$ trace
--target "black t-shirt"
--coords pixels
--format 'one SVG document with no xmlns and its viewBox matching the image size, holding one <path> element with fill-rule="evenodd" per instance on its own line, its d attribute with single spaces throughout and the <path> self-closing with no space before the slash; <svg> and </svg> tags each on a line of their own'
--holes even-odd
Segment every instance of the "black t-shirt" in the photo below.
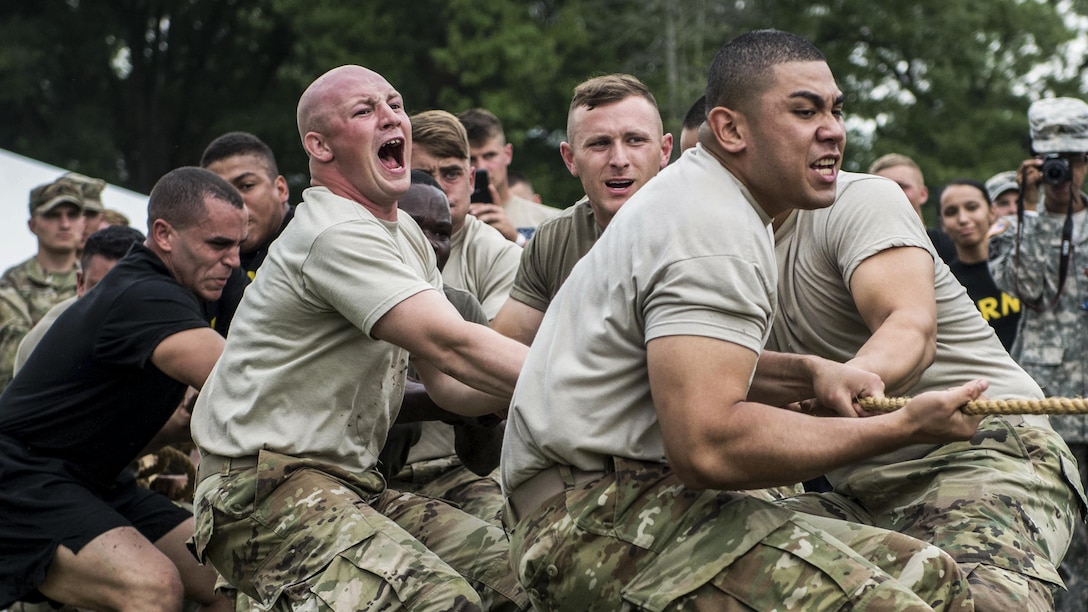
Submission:
<svg viewBox="0 0 1088 612">
<path fill-rule="evenodd" d="M 949 265 L 958 260 L 955 245 L 949 236 L 937 228 L 927 228 L 926 231 L 935 249 L 942 260 Z"/>
<path fill-rule="evenodd" d="M 295 206 L 289 206 L 280 227 L 266 242 L 253 252 L 241 254 L 241 267 L 247 274 L 249 280 L 253 280 L 257 271 L 267 256 L 268 250 L 271 244 L 283 231 L 293 218 L 295 211 Z"/>
<path fill-rule="evenodd" d="M 167 376 L 151 363 L 151 355 L 161 341 L 178 332 L 206 326 L 197 297 L 174 279 L 160 259 L 143 245 L 137 244 L 98 284 L 59 317 L 0 398 L 0 435 L 16 440 L 34 455 L 59 458 L 70 463 L 73 472 L 92 483 L 107 484 L 126 467 L 167 421 L 185 394 L 186 385 Z"/>
<path fill-rule="evenodd" d="M 983 317 L 993 328 L 1006 350 L 1010 349 L 1016 336 L 1021 307 L 1019 300 L 998 289 L 991 275 L 986 261 L 968 264 L 957 260 L 949 265 L 950 270 L 963 286 Z"/>
</svg>

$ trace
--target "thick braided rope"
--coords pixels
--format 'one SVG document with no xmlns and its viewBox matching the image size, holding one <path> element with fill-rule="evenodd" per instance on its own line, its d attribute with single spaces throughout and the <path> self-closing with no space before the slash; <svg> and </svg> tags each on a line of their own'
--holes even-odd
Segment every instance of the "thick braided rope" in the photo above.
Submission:
<svg viewBox="0 0 1088 612">
<path fill-rule="evenodd" d="M 969 401 L 963 408 L 963 413 L 977 415 L 1047 414 L 1088 414 L 1088 400 L 1081 398 L 1072 398 L 1053 397 L 1044 399 L 1012 400 L 979 400 Z M 867 397 L 857 400 L 861 407 L 868 412 L 883 413 L 894 411 L 906 405 L 910 398 L 904 397 L 888 397 L 881 400 Z"/>
</svg>

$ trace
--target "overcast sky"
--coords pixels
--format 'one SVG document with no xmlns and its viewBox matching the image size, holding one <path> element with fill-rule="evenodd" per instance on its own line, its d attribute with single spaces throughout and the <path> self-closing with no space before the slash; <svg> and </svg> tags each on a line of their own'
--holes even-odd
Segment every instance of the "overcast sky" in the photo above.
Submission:
<svg viewBox="0 0 1088 612">
<path fill-rule="evenodd" d="M 69 170 L 42 163 L 0 148 L 0 185 L 4 186 L 0 199 L 0 207 L 7 222 L 0 226 L 0 272 L 23 261 L 36 253 L 37 245 L 36 240 L 27 227 L 29 192 L 36 186 L 53 181 Z M 107 186 L 102 195 L 105 207 L 119 211 L 129 218 L 132 226 L 146 233 L 146 206 L 147 196 L 111 184 Z"/>
</svg>

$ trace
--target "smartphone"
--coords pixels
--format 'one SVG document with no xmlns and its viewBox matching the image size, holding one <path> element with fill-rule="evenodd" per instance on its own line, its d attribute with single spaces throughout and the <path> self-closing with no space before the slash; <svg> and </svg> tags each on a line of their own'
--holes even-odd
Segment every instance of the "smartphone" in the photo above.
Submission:
<svg viewBox="0 0 1088 612">
<path fill-rule="evenodd" d="M 471 203 L 492 203 L 491 194 L 489 188 L 489 177 L 487 169 L 477 169 L 475 172 L 475 185 L 470 200 Z"/>
</svg>

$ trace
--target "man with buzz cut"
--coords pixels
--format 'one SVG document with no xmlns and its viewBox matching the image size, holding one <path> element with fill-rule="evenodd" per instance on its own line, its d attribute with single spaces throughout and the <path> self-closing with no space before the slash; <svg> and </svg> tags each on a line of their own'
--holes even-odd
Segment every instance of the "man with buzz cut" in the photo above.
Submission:
<svg viewBox="0 0 1088 612">
<path fill-rule="evenodd" d="M 510 406 L 501 465 L 513 564 L 536 609 L 563 610 L 665 609 L 844 610 L 971 610 L 967 581 L 950 556 L 920 540 L 882 529 L 789 511 L 744 493 L 748 489 L 797 483 L 844 464 L 920 442 L 970 439 L 980 420 L 959 410 L 987 388 L 982 380 L 920 396 L 895 413 L 860 418 L 852 397 L 883 394 L 877 375 L 821 358 L 762 352 L 776 313 L 777 273 L 770 224 L 774 215 L 792 208 L 822 208 L 833 203 L 846 133 L 842 116 L 843 96 L 821 52 L 802 38 L 773 29 L 738 36 L 720 50 L 709 69 L 707 126 L 698 144 L 636 193 L 573 271 L 550 305 L 526 359 Z M 781 407 L 814 396 L 840 416 L 817 417 Z"/>
<path fill-rule="evenodd" d="M 83 237 L 84 220 L 83 216 L 84 200 L 79 184 L 63 177 L 53 182 L 35 187 L 30 194 L 28 227 L 37 239 L 37 253 L 27 260 L 6 270 L 0 280 L 0 392 L 10 383 L 18 345 L 34 325 L 56 304 L 75 295 L 78 264 L 77 253 Z"/>
<path fill-rule="evenodd" d="M 200 389 L 221 352 L 224 340 L 204 321 L 199 303 L 217 299 L 232 268 L 238 266 L 238 248 L 246 234 L 246 210 L 236 190 L 215 175 L 198 168 L 178 168 L 159 179 L 149 195 L 147 243 L 134 245 L 100 282 L 58 317 L 0 399 L 0 550 L 0 610 L 17 600 L 51 601 L 86 609 L 181 611 L 184 599 L 195 600 L 207 610 L 233 610 L 233 602 L 214 594 L 215 572 L 197 563 L 185 545 L 193 533 L 193 514 L 158 494 L 138 486 L 128 467 L 170 419 L 190 386 Z"/>
<path fill-rule="evenodd" d="M 487 170 L 489 179 L 491 203 L 474 203 L 470 208 L 470 213 L 500 231 L 505 238 L 521 246 L 530 238 L 538 225 L 546 219 L 559 214 L 559 210 L 515 195 L 510 192 L 507 171 L 513 159 L 513 145 L 507 141 L 502 123 L 496 115 L 486 109 L 475 108 L 459 113 L 458 118 L 465 127 L 470 146 L 471 165 L 477 169 Z"/>
<path fill-rule="evenodd" d="M 271 246 L 263 266 L 243 296 L 222 355 L 194 407 L 191 433 L 202 454 L 195 499 L 197 525 L 195 552 L 240 591 L 257 600 L 262 609 L 508 610 L 524 608 L 526 598 L 513 577 L 505 532 L 439 500 L 388 489 L 375 464 L 391 425 L 401 411 L 409 359 L 436 405 L 463 416 L 481 416 L 506 410 L 527 348 L 484 327 L 465 321 L 442 293 L 435 252 L 411 216 L 398 210 L 398 201 L 411 186 L 412 133 L 401 95 L 382 75 L 358 65 L 333 68 L 313 81 L 300 98 L 296 114 L 300 138 L 308 157 L 311 180 L 291 223 Z"/>
<path fill-rule="evenodd" d="M 441 271 L 443 280 L 446 284 L 471 293 L 479 300 L 489 320 L 494 319 L 507 298 L 516 273 L 521 251 L 515 244 L 505 239 L 499 231 L 469 213 L 470 199 L 474 184 L 474 169 L 470 162 L 469 143 L 464 126 L 454 115 L 442 110 L 430 110 L 412 116 L 413 154 L 413 170 L 419 170 L 428 174 L 437 181 L 448 198 L 452 227 L 449 248 L 449 258 Z"/>
<path fill-rule="evenodd" d="M 572 175 L 580 179 L 586 196 L 557 216 L 545 221 L 525 247 L 510 296 L 492 324 L 494 329 L 526 344 L 531 343 L 551 301 L 575 265 L 595 244 L 619 209 L 668 163 L 672 149 L 672 135 L 664 132 L 655 98 L 639 79 L 626 73 L 590 78 L 575 88 L 568 115 L 567 138 L 559 147 L 563 160 Z"/>
</svg>

